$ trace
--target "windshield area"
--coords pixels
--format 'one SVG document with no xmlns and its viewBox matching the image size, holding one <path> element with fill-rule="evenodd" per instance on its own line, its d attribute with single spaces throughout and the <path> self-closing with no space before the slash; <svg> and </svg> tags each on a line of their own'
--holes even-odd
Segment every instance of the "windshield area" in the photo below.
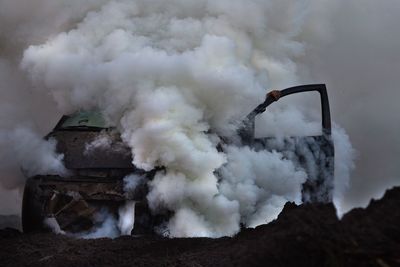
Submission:
<svg viewBox="0 0 400 267">
<path fill-rule="evenodd" d="M 57 127 L 59 129 L 99 129 L 99 130 L 108 128 L 103 117 L 102 116 L 100 112 L 96 111 L 80 111 L 71 115 L 65 116 L 62 119 Z"/>
</svg>

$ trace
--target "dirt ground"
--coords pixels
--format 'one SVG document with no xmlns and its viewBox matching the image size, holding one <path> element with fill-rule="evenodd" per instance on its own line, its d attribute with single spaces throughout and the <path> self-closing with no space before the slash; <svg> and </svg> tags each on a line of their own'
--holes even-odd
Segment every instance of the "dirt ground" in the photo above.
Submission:
<svg viewBox="0 0 400 267">
<path fill-rule="evenodd" d="M 288 202 L 276 221 L 256 228 L 244 230 L 233 238 L 209 239 L 205 238 L 169 239 L 158 237 L 122 237 L 115 239 L 101 239 L 89 240 L 75 239 L 64 236 L 47 233 L 40 233 L 25 235 L 16 230 L 8 229 L 0 231 L 0 266 L 75 266 L 99 267 L 104 266 L 185 266 L 191 267 L 210 266 L 382 266 L 400 266 L 400 187 L 388 191 L 381 200 L 372 201 L 367 209 L 355 209 L 344 216 L 342 220 L 338 220 L 333 205 L 296 205 Z"/>
</svg>

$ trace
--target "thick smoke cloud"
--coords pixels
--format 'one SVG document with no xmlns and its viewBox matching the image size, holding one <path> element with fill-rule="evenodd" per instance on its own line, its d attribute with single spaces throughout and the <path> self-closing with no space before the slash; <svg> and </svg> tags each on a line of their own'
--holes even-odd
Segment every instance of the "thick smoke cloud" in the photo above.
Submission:
<svg viewBox="0 0 400 267">
<path fill-rule="evenodd" d="M 64 171 L 61 160 L 61 155 L 54 154 L 54 142 L 45 142 L 42 137 L 47 129 L 52 126 L 48 125 L 54 115 L 54 106 L 49 97 L 32 94 L 28 89 L 29 84 L 12 60 L 0 59 L 0 152 L 0 187 L 1 197 L 0 212 L 3 214 L 14 214 L 20 211 L 22 189 L 25 181 L 24 175 L 20 169 L 24 169 L 25 173 L 31 175 L 40 173 Z"/>
<path fill-rule="evenodd" d="M 155 211 L 166 207 L 177 212 L 167 225 L 172 236 L 217 236 L 236 233 L 240 222 L 252 226 L 275 217 L 286 200 L 300 202 L 300 189 L 306 175 L 290 162 L 283 160 L 279 154 L 259 153 L 249 150 L 238 151 L 232 146 L 225 155 L 216 150 L 217 136 L 207 131 L 227 136 L 234 131 L 239 120 L 263 99 L 266 89 L 281 88 L 303 82 L 327 81 L 335 118 L 349 133 L 359 152 L 357 177 L 351 185 L 350 195 L 345 191 L 352 165 L 353 151 L 346 134 L 338 126 L 334 135 L 336 150 L 336 198 L 338 205 L 343 206 L 341 195 L 345 196 L 347 207 L 378 192 L 371 189 L 362 190 L 355 186 L 362 174 L 371 181 L 376 181 L 363 168 L 368 169 L 368 152 L 375 139 L 370 135 L 366 141 L 361 141 L 371 130 L 366 122 L 359 127 L 357 116 L 373 115 L 370 109 L 353 109 L 345 115 L 338 112 L 354 106 L 344 100 L 365 91 L 365 102 L 369 102 L 372 82 L 361 83 L 355 74 L 360 74 L 356 61 L 348 73 L 342 65 L 352 66 L 344 50 L 359 51 L 358 58 L 362 63 L 375 49 L 373 44 L 366 50 L 356 48 L 359 36 L 350 34 L 353 29 L 368 41 L 380 35 L 372 29 L 386 29 L 396 19 L 376 20 L 373 26 L 356 7 L 341 1 L 334 4 L 326 1 L 206 1 L 86 1 L 20 1 L 0 1 L 1 34 L 0 39 L 1 58 L 7 67 L 2 70 L 5 82 L 1 89 L 2 96 L 15 95 L 9 103 L 22 103 L 4 113 L 12 122 L 3 127 L 9 130 L 20 124 L 14 115 L 33 121 L 43 134 L 54 124 L 59 112 L 70 112 L 81 108 L 100 107 L 109 122 L 118 127 L 135 155 L 135 164 L 147 170 L 163 164 L 168 169 L 163 173 L 158 173 L 151 185 L 151 191 L 148 197 Z M 283 122 L 272 130 L 268 127 L 260 130 L 262 134 L 282 135 L 294 129 L 299 133 L 318 130 L 316 125 L 300 107 L 311 103 L 302 99 L 294 106 L 266 115 L 261 125 L 267 125 L 271 121 Z M 381 156 L 388 178 L 393 182 L 399 179 L 392 159 L 399 155 L 388 142 L 387 153 Z M 239 164 L 227 164 L 223 169 L 225 180 L 220 182 L 213 172 L 228 160 Z M 369 1 L 366 6 L 378 14 L 394 12 L 395 9 L 375 9 L 376 5 Z M 390 66 L 399 61 L 384 56 L 381 61 Z M 261 184 L 257 181 L 267 169 L 271 175 L 263 180 Z M 383 76 L 392 69 L 372 69 Z M 285 172 L 271 172 L 271 168 L 284 168 Z M 386 42 L 378 42 L 376 46 L 387 49 Z M 355 17 L 361 21 L 358 25 L 351 24 Z M 399 129 L 391 129 L 390 134 L 394 137 Z M 344 36 L 355 41 L 351 47 Z M 381 6 L 399 5 L 388 1 Z M 22 58 L 23 71 L 17 70 Z M 21 112 L 21 107 L 28 107 L 29 112 Z M 390 183 L 378 183 L 382 189 Z M 32 97 L 41 100 L 37 105 Z M 270 165 L 257 164 L 262 160 Z M 4 73 L 16 73 L 12 77 Z M 390 41 L 399 41 L 393 37 Z"/>
<path fill-rule="evenodd" d="M 213 237 L 236 234 L 241 224 L 252 226 L 275 218 L 286 201 L 300 201 L 301 184 L 305 181 L 305 174 L 281 155 L 248 151 L 235 152 L 247 156 L 240 160 L 234 160 L 235 154 L 218 152 L 216 148 L 219 139 L 215 133 L 222 135 L 232 135 L 239 122 L 257 103 L 262 101 L 267 88 L 296 82 L 295 64 L 293 60 L 303 49 L 303 45 L 294 40 L 301 26 L 305 4 L 279 3 L 280 9 L 275 9 L 276 2 L 240 1 L 229 5 L 223 1 L 211 2 L 153 1 L 112 1 L 103 6 L 98 12 L 89 13 L 75 29 L 55 36 L 43 45 L 30 47 L 25 51 L 21 67 L 29 73 L 32 80 L 38 87 L 50 90 L 61 108 L 67 112 L 85 108 L 99 108 L 114 126 L 120 130 L 124 141 L 132 148 L 135 166 L 148 171 L 163 165 L 167 170 L 158 172 L 150 183 L 149 204 L 154 214 L 167 209 L 174 212 L 166 227 L 171 236 L 209 236 Z M 215 171 L 222 167 L 224 163 L 236 165 L 229 175 L 216 176 Z M 247 187 L 249 192 L 235 190 L 238 184 L 245 183 L 243 175 L 249 180 L 253 177 L 254 187 Z M 293 17 L 282 26 L 280 17 Z M 253 14 L 251 18 L 244 19 L 248 14 Z M 232 160 L 227 162 L 227 156 L 232 156 Z M 183 5 L 182 9 L 170 8 Z M 255 162 L 246 164 L 245 159 Z"/>
<path fill-rule="evenodd" d="M 75 22 L 80 20 L 89 10 L 101 5 L 101 1 L 76 1 L 72 2 L 40 0 L 22 1 L 0 0 L 0 133 L 1 137 L 0 144 L 0 156 L 1 160 L 0 167 L 0 185 L 1 195 L 0 214 L 11 214 L 20 212 L 21 194 L 25 179 L 20 168 L 25 165 L 25 170 L 30 170 L 31 166 L 27 166 L 27 160 L 43 159 L 52 155 L 57 159 L 58 155 L 49 150 L 51 145 L 39 140 L 55 125 L 61 113 L 57 108 L 52 96 L 47 93 L 38 93 L 32 90 L 32 85 L 25 74 L 21 71 L 19 65 L 23 54 L 23 50 L 30 45 L 45 42 L 50 36 L 73 26 Z M 37 144 L 35 148 L 45 152 L 51 152 L 47 155 L 39 155 L 39 151 L 32 152 L 33 144 Z M 40 160 L 33 165 L 33 172 L 38 171 L 37 167 L 47 168 L 39 165 Z M 13 134 L 18 132 L 26 134 L 19 136 L 22 140 L 16 138 Z M 34 158 L 29 159 L 28 154 Z"/>
</svg>

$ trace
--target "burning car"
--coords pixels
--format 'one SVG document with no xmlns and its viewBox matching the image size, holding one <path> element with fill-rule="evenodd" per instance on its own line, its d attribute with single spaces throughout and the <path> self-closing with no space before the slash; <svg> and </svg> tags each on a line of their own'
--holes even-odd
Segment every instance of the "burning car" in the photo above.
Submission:
<svg viewBox="0 0 400 267">
<path fill-rule="evenodd" d="M 90 230 L 100 219 L 97 214 L 104 209 L 118 217 L 126 205 L 135 205 L 132 224 L 125 229 L 126 234 L 137 234 L 153 231 L 154 227 L 163 222 L 170 214 L 153 215 L 148 206 L 146 197 L 148 192 L 147 182 L 153 178 L 158 169 L 147 172 L 133 166 L 131 149 L 122 140 L 117 130 L 111 127 L 107 127 L 100 113 L 92 111 L 85 111 L 63 116 L 56 126 L 45 138 L 54 138 L 57 142 L 57 152 L 64 154 L 64 164 L 70 173 L 64 177 L 59 175 L 40 175 L 28 178 L 24 192 L 22 212 L 22 224 L 24 232 L 30 232 L 44 229 L 44 222 L 59 231 L 74 233 Z M 321 84 L 292 87 L 281 91 L 273 91 L 268 94 L 264 102 L 258 106 L 247 116 L 238 132 L 240 139 L 240 145 L 248 146 L 256 150 L 277 150 L 283 153 L 286 157 L 299 163 L 308 174 L 308 179 L 303 185 L 302 195 L 305 202 L 328 202 L 332 201 L 334 154 L 334 148 L 331 135 L 331 122 L 328 98 L 325 85 Z M 264 112 L 269 105 L 281 98 L 289 95 L 316 90 L 320 95 L 322 114 L 322 134 L 317 136 L 291 137 L 285 137 L 284 142 L 276 143 L 272 137 L 256 138 L 254 133 L 256 116 Z M 124 178 L 133 175 L 141 178 L 136 180 L 132 191 L 126 192 Z M 220 138 L 228 143 L 227 138 Z"/>
</svg>

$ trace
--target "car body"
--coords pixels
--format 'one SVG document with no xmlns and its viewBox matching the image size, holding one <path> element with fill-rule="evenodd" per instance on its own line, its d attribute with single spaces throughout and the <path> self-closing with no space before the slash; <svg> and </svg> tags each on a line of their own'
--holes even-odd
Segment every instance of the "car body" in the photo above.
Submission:
<svg viewBox="0 0 400 267">
<path fill-rule="evenodd" d="M 64 232 L 75 233 L 90 230 L 96 223 L 96 214 L 106 207 L 107 211 L 118 217 L 118 211 L 127 203 L 135 203 L 135 215 L 133 234 L 149 233 L 170 214 L 153 215 L 148 208 L 146 197 L 148 191 L 147 182 L 152 179 L 159 169 L 148 172 L 137 168 L 132 163 L 131 149 L 121 139 L 120 135 L 116 129 L 107 126 L 99 112 L 85 111 L 62 117 L 54 129 L 47 135 L 45 139 L 54 138 L 57 142 L 57 152 L 64 154 L 64 164 L 69 172 L 68 176 L 54 175 L 38 175 L 27 179 L 23 200 L 22 221 L 24 233 L 44 229 L 43 222 L 50 219 L 56 223 L 56 228 Z M 321 84 L 292 87 L 267 96 L 264 102 L 257 107 L 247 116 L 238 132 L 241 140 L 241 145 L 249 146 L 257 150 L 278 150 L 290 157 L 296 156 L 296 161 L 301 163 L 308 174 L 308 179 L 303 186 L 303 201 L 316 202 L 328 202 L 332 201 L 333 179 L 334 149 L 331 134 L 331 124 L 328 97 L 325 85 Z M 284 144 L 277 147 L 272 138 L 255 138 L 254 133 L 255 117 L 265 111 L 266 107 L 281 98 L 292 94 L 306 92 L 315 91 L 320 94 L 322 113 L 322 134 L 318 136 L 290 137 L 285 138 Z M 130 175 L 135 175 L 142 178 L 133 191 L 128 193 L 124 189 L 124 178 Z M 317 171 L 308 169 L 310 160 L 317 167 Z"/>
</svg>

